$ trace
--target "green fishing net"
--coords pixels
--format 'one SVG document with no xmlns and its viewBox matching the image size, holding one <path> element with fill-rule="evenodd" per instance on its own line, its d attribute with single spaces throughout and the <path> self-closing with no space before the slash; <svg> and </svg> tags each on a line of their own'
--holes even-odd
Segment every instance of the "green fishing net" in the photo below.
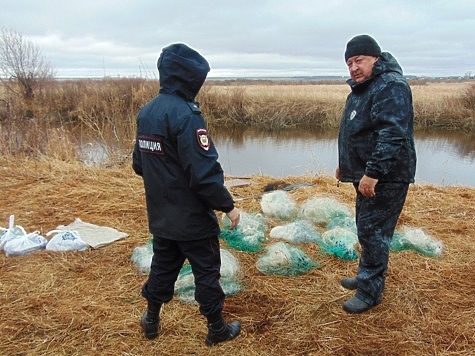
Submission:
<svg viewBox="0 0 475 356">
<path fill-rule="evenodd" d="M 443 251 L 443 243 L 440 241 L 438 241 L 431 236 L 426 234 L 421 228 L 416 229 L 407 227 L 403 227 L 402 231 L 398 232 L 395 232 L 392 239 L 390 248 L 397 251 L 408 250 L 413 250 L 418 252 L 424 255 L 432 257 L 440 256 Z"/>
<path fill-rule="evenodd" d="M 303 251 L 284 242 L 279 242 L 265 248 L 268 251 L 264 254 L 258 257 L 256 264 L 259 271 L 264 274 L 269 275 L 294 276 L 304 274 L 314 267 L 318 267 L 317 263 L 311 260 Z"/>
<path fill-rule="evenodd" d="M 354 232 L 355 234 L 357 233 L 357 229 L 356 222 L 354 217 L 344 216 L 337 216 L 333 218 L 332 218 L 328 224 L 326 228 L 329 230 L 338 227 Z"/>
<path fill-rule="evenodd" d="M 265 232 L 266 230 L 266 223 L 262 214 L 248 213 L 241 211 L 240 221 L 237 227 L 231 230 L 228 229 L 231 224 L 231 222 L 228 217 L 224 214 L 222 220 L 225 229 L 221 230 L 219 237 L 226 241 L 227 245 L 232 248 L 242 251 L 249 252 L 258 252 L 263 250 L 263 244 L 266 240 Z"/>
<path fill-rule="evenodd" d="M 307 200 L 303 203 L 299 211 L 300 217 L 322 226 L 326 226 L 333 221 L 338 221 L 338 219 L 343 219 L 351 216 L 352 213 L 349 207 L 343 204 L 334 198 L 326 197 L 318 197 Z"/>
<path fill-rule="evenodd" d="M 221 261 L 220 275 L 221 273 L 220 284 L 226 296 L 231 296 L 237 294 L 244 289 L 240 282 L 242 272 L 238 261 L 232 253 L 225 249 L 220 249 Z M 195 285 L 194 278 L 190 264 L 186 264 L 181 269 L 175 284 L 175 293 L 180 301 L 187 303 L 196 303 L 195 298 Z"/>
<path fill-rule="evenodd" d="M 293 218 L 298 214 L 297 205 L 295 201 L 290 194 L 285 191 L 281 190 L 277 190 L 272 192 L 266 193 L 262 196 L 260 203 L 261 208 L 264 215 L 271 217 L 275 217 L 284 220 L 289 220 Z"/>
<path fill-rule="evenodd" d="M 271 238 L 281 239 L 293 243 L 298 243 L 317 242 L 321 237 L 320 233 L 308 222 L 304 220 L 296 220 L 296 221 L 280 226 L 273 227 L 269 234 Z"/>
<path fill-rule="evenodd" d="M 339 227 L 334 228 L 326 231 L 322 234 L 322 238 L 318 243 L 321 248 L 324 252 L 345 260 L 356 260 L 358 257 L 358 252 L 356 248 L 358 240 L 357 235 L 353 232 L 349 230 Z"/>
</svg>

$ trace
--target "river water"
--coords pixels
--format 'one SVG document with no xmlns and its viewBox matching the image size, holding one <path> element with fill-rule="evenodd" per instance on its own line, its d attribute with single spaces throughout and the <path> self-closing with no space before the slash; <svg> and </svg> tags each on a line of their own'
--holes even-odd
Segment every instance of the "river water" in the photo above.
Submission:
<svg viewBox="0 0 475 356">
<path fill-rule="evenodd" d="M 212 130 L 211 134 L 219 153 L 219 160 L 226 174 L 230 176 L 248 176 L 258 174 L 279 177 L 307 174 L 326 174 L 333 175 L 337 164 L 337 132 L 324 132 L 304 130 L 291 130 L 264 132 L 250 129 L 242 131 L 229 131 L 221 130 Z M 416 132 L 415 139 L 417 157 L 416 184 L 433 184 L 442 186 L 459 185 L 475 187 L 475 136 L 462 133 L 446 132 Z"/>
<path fill-rule="evenodd" d="M 219 153 L 219 160 L 227 176 L 243 177 L 260 174 L 268 176 L 281 177 L 300 175 L 313 175 L 322 174 L 334 176 L 335 169 L 337 164 L 337 132 L 303 130 L 301 129 L 264 132 L 252 129 L 239 130 L 211 129 L 210 133 Z M 415 139 L 417 157 L 416 184 L 432 184 L 442 186 L 458 185 L 475 187 L 475 135 L 453 132 L 416 132 Z M 92 142 L 83 136 L 80 150 L 84 161 L 88 163 L 100 162 L 106 160 L 108 155 L 105 146 Z"/>
</svg>

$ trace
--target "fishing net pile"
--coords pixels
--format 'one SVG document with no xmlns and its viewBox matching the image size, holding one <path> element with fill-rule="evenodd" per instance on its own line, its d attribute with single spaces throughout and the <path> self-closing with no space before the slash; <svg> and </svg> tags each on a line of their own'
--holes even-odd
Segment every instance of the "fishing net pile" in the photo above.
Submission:
<svg viewBox="0 0 475 356">
<path fill-rule="evenodd" d="M 313 197 L 306 200 L 299 206 L 287 191 L 279 190 L 265 193 L 260 202 L 262 213 L 252 213 L 241 210 L 241 219 L 236 228 L 229 230 L 231 222 L 224 213 L 221 220 L 222 229 L 219 236 L 229 248 L 256 254 L 256 267 L 263 275 L 296 276 L 309 272 L 313 268 L 319 268 L 320 263 L 306 254 L 297 244 L 316 244 L 322 252 L 347 261 L 359 259 L 358 242 L 355 219 L 350 208 L 333 197 Z M 436 240 L 419 229 L 405 227 L 400 231 L 395 232 L 390 249 L 398 251 L 413 250 L 428 256 L 440 256 L 443 250 L 442 242 Z M 243 289 L 240 279 L 240 268 L 238 259 L 227 249 L 221 248 L 221 284 L 226 295 L 234 295 Z M 187 263 L 180 272 L 175 285 L 175 293 L 181 301 L 188 303 L 194 302 L 195 286 L 191 266 Z M 135 248 L 131 258 L 141 274 L 149 274 L 153 254 L 152 239 L 146 244 Z M 277 221 L 277 225 L 267 231 L 267 227 Z M 267 233 L 271 240 L 267 240 Z"/>
<path fill-rule="evenodd" d="M 443 252 L 443 243 L 440 241 L 429 235 L 421 228 L 412 228 L 404 226 L 401 231 L 396 231 L 391 242 L 390 248 L 396 251 L 409 250 L 413 250 L 427 256 L 434 257 L 440 256 Z"/>
<path fill-rule="evenodd" d="M 140 274 L 144 275 L 148 275 L 150 271 L 150 268 L 153 256 L 153 237 L 151 237 L 149 241 L 145 244 L 140 246 L 135 247 L 132 254 L 131 259 Z"/>
<path fill-rule="evenodd" d="M 223 228 L 220 233 L 219 237 L 226 241 L 227 245 L 232 248 L 242 251 L 249 252 L 258 252 L 264 249 L 263 243 L 266 241 L 266 222 L 264 216 L 258 213 L 250 213 L 243 211 L 241 213 L 240 221 L 237 227 L 231 230 L 229 229 L 231 222 L 227 216 L 223 213 L 222 220 Z"/>
<path fill-rule="evenodd" d="M 297 205 L 295 201 L 290 194 L 285 191 L 281 190 L 270 192 L 263 195 L 260 203 L 262 211 L 266 216 L 275 217 L 284 220 L 289 220 L 293 218 L 297 215 Z"/>
<path fill-rule="evenodd" d="M 286 224 L 273 227 L 270 231 L 269 236 L 275 239 L 281 239 L 293 243 L 300 243 L 317 242 L 321 239 L 321 235 L 319 231 L 310 223 L 304 220 L 298 220 Z"/>
<path fill-rule="evenodd" d="M 267 252 L 259 256 L 257 260 L 256 265 L 259 271 L 264 274 L 268 274 L 286 276 L 295 276 L 306 273 L 312 268 L 317 267 L 317 263 L 313 261 L 300 249 L 292 246 L 284 242 L 278 242 L 271 245 L 266 248 Z"/>
<path fill-rule="evenodd" d="M 220 275 L 221 273 L 220 284 L 226 296 L 235 295 L 243 289 L 241 282 L 240 284 L 241 272 L 241 268 L 238 260 L 230 251 L 220 248 L 221 262 Z M 175 293 L 182 302 L 187 303 L 195 303 L 195 283 L 190 264 L 186 264 L 181 269 L 175 284 Z"/>
<path fill-rule="evenodd" d="M 274 227 L 270 232 L 270 237 L 282 239 L 292 243 L 313 242 L 317 243 L 324 252 L 346 260 L 358 259 L 356 227 L 355 221 L 350 208 L 346 205 L 331 197 L 317 197 L 311 198 L 302 203 L 300 207 L 293 203 L 289 193 L 284 191 L 276 191 L 265 195 L 261 203 L 262 210 L 266 216 L 270 215 L 264 211 L 269 211 L 270 209 L 264 207 L 269 204 L 269 200 L 273 202 L 271 216 L 280 216 L 275 212 L 281 210 L 287 211 L 285 204 L 291 202 L 291 210 L 294 215 L 286 214 L 287 217 L 295 216 L 295 221 Z M 273 199 L 274 194 L 277 198 Z M 319 228 L 322 232 L 316 229 Z"/>
<path fill-rule="evenodd" d="M 220 248 L 221 261 L 220 274 L 221 274 L 220 283 L 223 290 L 226 295 L 235 295 L 244 288 L 240 282 L 241 274 L 241 268 L 238 260 L 231 252 L 226 249 Z M 195 283 L 190 263 L 186 263 L 180 270 L 175 286 L 175 293 L 182 302 L 189 303 L 194 303 Z M 153 237 L 145 244 L 134 248 L 131 259 L 140 275 L 148 275 L 150 272 L 150 268 L 153 256 Z"/>
<path fill-rule="evenodd" d="M 323 252 L 345 260 L 355 260 L 359 257 L 356 221 L 350 208 L 333 197 L 315 197 L 307 199 L 299 207 L 286 191 L 275 191 L 264 195 L 261 202 L 261 207 L 266 217 L 275 217 L 295 220 L 289 223 L 273 227 L 270 232 L 270 237 L 284 240 L 291 243 L 300 243 L 313 242 L 317 243 Z M 401 230 L 394 233 L 390 249 L 397 251 L 412 250 L 431 257 L 440 256 L 443 252 L 443 243 L 428 235 L 421 229 L 404 226 Z M 279 211 L 285 212 L 280 215 Z"/>
</svg>

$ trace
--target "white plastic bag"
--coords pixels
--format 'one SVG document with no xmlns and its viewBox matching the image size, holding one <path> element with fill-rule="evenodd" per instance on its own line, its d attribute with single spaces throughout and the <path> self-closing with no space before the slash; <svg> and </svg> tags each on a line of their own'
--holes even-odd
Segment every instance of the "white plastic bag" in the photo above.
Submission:
<svg viewBox="0 0 475 356">
<path fill-rule="evenodd" d="M 46 237 L 56 233 L 46 245 L 46 250 L 57 251 L 83 251 L 88 249 L 88 245 L 82 240 L 78 232 L 74 230 L 53 230 L 46 233 Z"/>
<path fill-rule="evenodd" d="M 39 230 L 25 235 L 11 239 L 5 243 L 4 248 L 5 253 L 7 257 L 25 255 L 34 251 L 43 249 L 47 246 L 48 240 L 39 234 Z"/>
<path fill-rule="evenodd" d="M 14 215 L 9 216 L 9 226 L 8 228 L 4 228 L 0 227 L 0 230 L 4 232 L 0 235 L 0 250 L 4 250 L 4 247 L 7 242 L 13 239 L 23 236 L 27 235 L 27 234 L 24 228 L 20 226 L 15 226 L 14 223 Z"/>
</svg>

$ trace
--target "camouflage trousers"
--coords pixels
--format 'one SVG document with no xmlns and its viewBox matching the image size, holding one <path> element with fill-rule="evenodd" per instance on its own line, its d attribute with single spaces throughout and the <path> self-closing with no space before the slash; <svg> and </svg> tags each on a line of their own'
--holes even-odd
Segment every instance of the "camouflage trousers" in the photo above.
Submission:
<svg viewBox="0 0 475 356">
<path fill-rule="evenodd" d="M 385 287 L 385 277 L 388 266 L 390 245 L 393 234 L 406 199 L 409 184 L 405 183 L 378 183 L 375 189 L 376 197 L 365 197 L 357 190 L 357 184 L 354 185 L 357 193 L 356 202 L 356 222 L 359 242 L 361 246 L 362 252 L 359 261 L 357 278 L 358 286 L 356 293 L 356 297 L 371 305 L 379 304 L 382 299 L 382 293 Z"/>
</svg>

